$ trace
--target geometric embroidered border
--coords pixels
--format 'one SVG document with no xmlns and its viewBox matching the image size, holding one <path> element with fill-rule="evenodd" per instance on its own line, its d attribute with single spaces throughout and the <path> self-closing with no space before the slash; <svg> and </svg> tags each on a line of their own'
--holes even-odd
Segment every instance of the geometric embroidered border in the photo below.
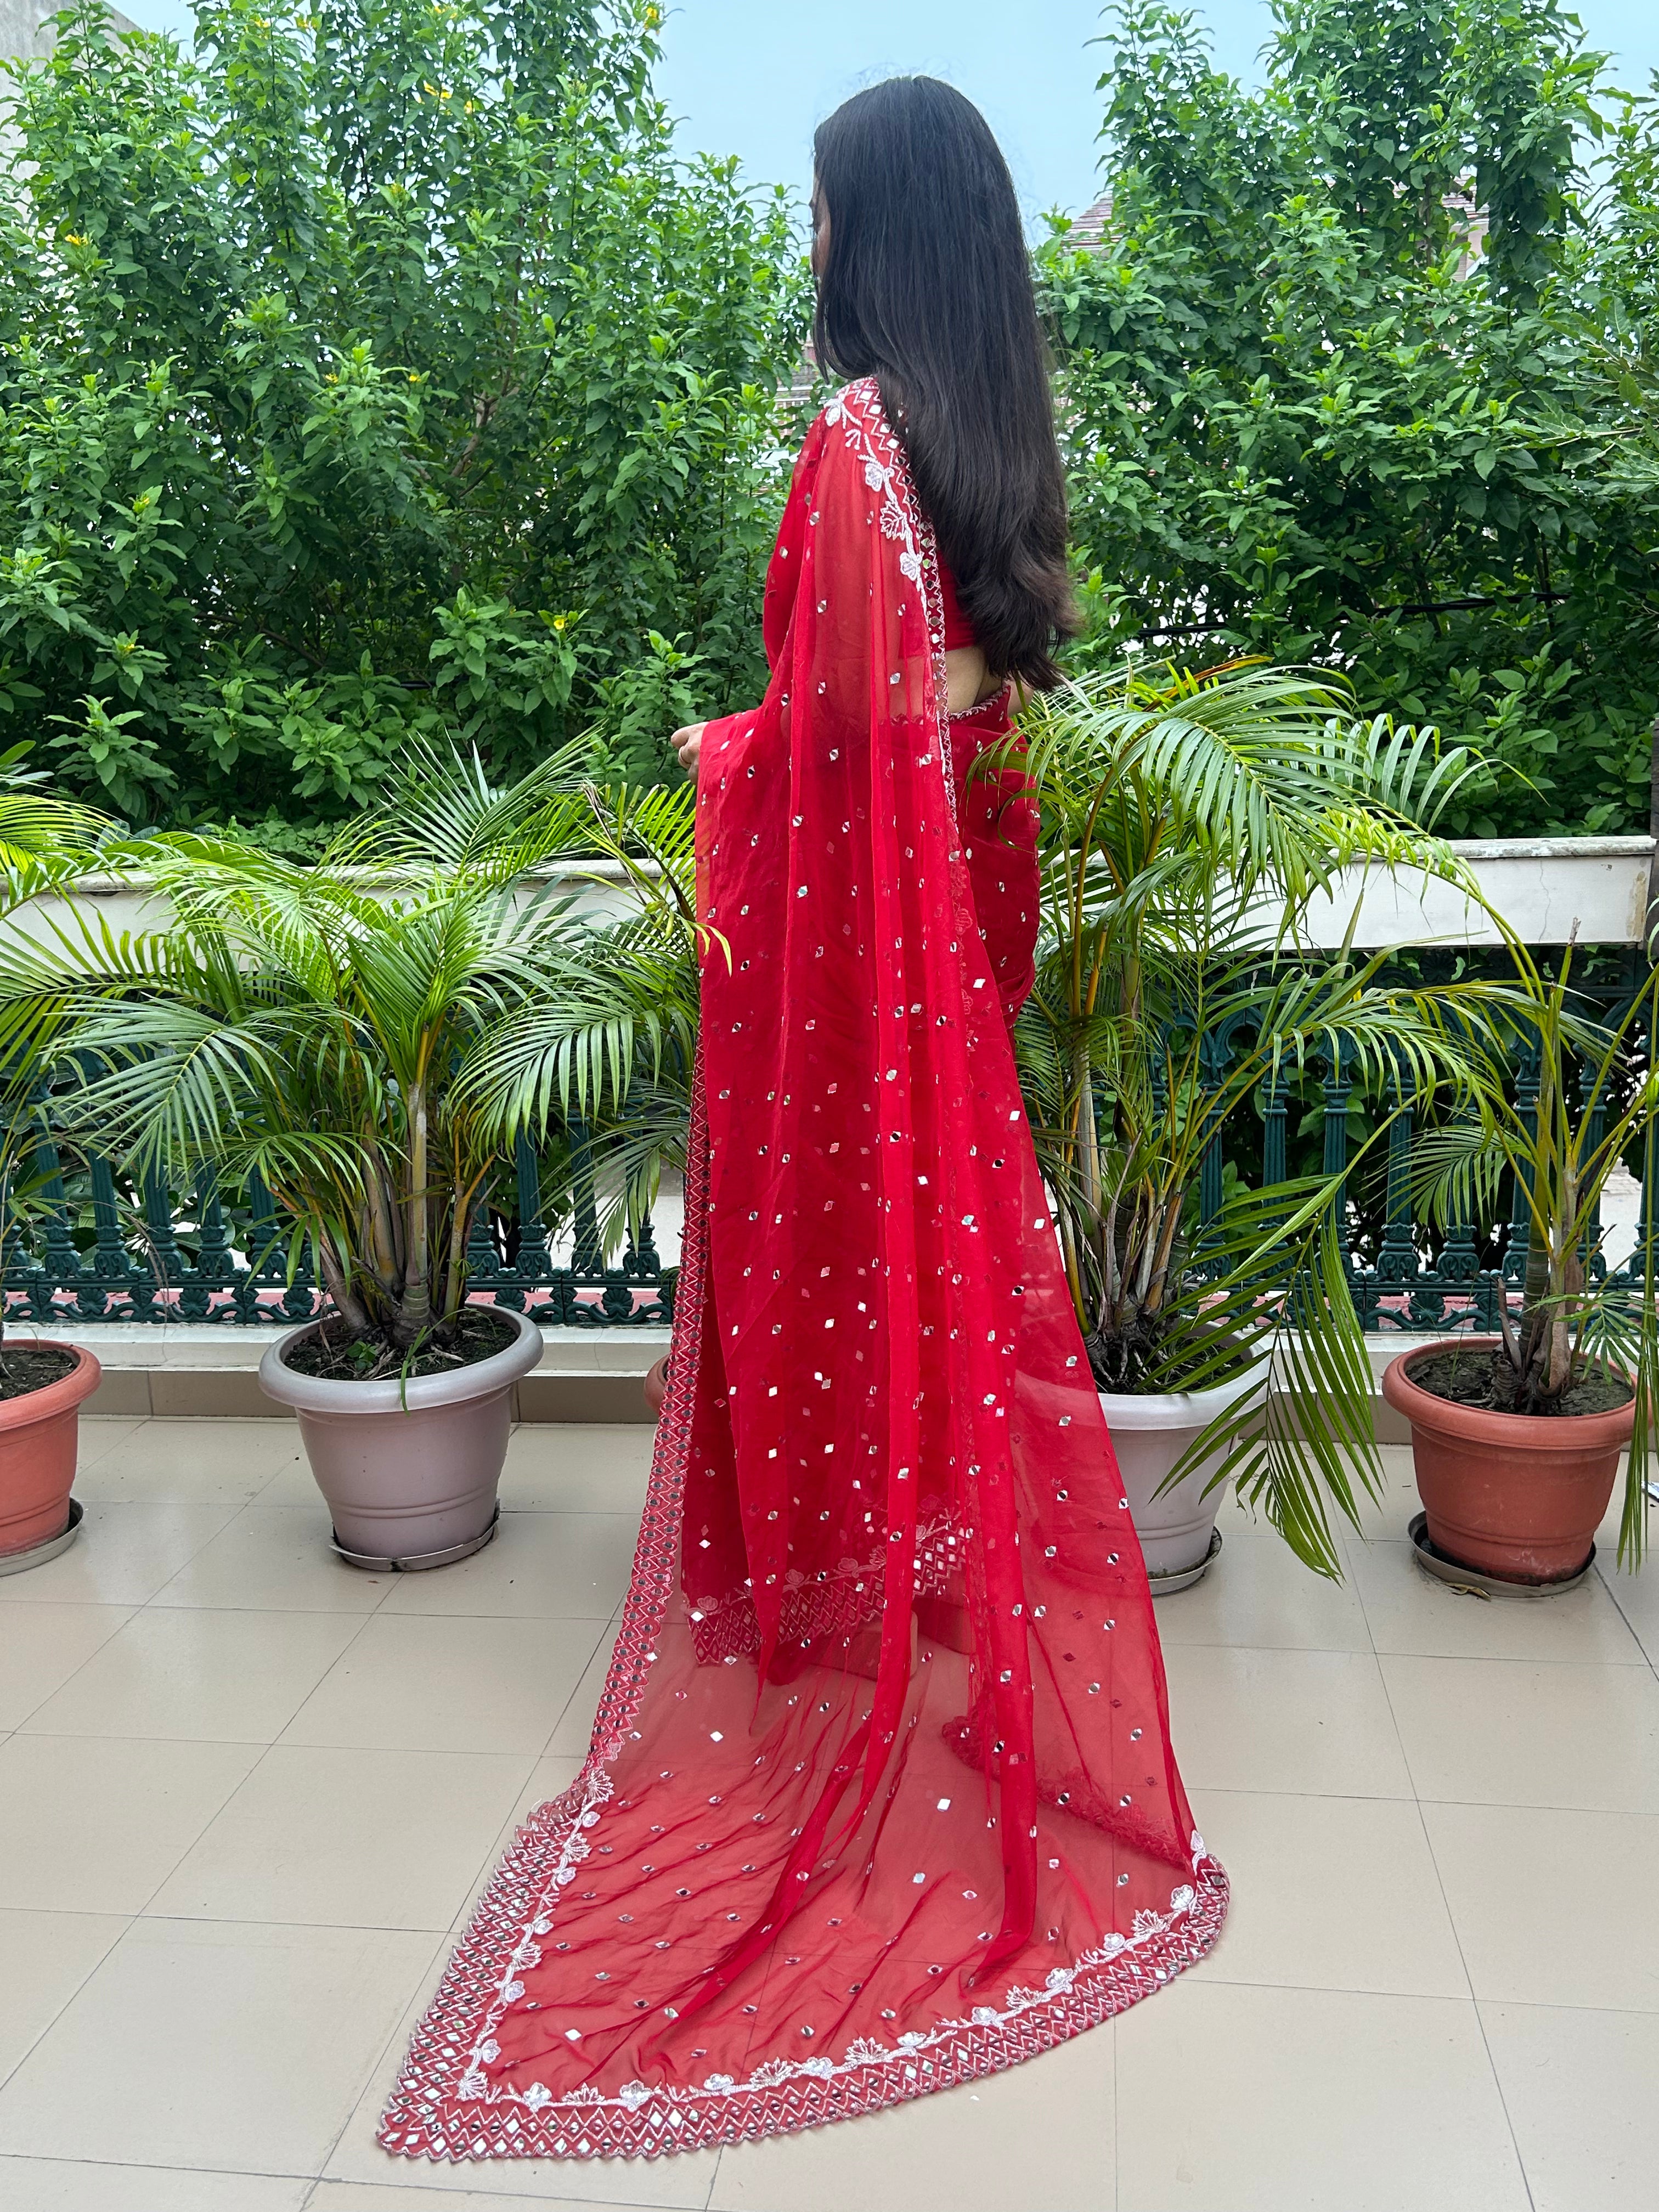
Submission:
<svg viewBox="0 0 1659 2212">
<path fill-rule="evenodd" d="M 525 2098 L 465 2097 L 445 2090 L 465 2075 L 482 2017 L 494 1996 L 499 1964 L 492 1954 L 503 1932 L 511 1938 L 536 1908 L 580 1796 L 577 1784 L 529 1822 L 501 1864 L 410 2051 L 379 2131 L 388 2151 L 446 2162 L 502 2157 L 645 2157 L 754 2139 L 856 2116 L 1006 2069 L 1124 2011 L 1200 1959 L 1215 1941 L 1226 1915 L 1228 1880 L 1219 1864 L 1207 1855 L 1197 1862 L 1189 1903 L 1155 1932 L 1069 1974 L 1070 1986 L 1042 1996 L 1011 2018 L 952 2022 L 922 2049 L 899 2048 L 819 2074 L 684 2094 L 605 2098 L 598 2092 L 538 2106 Z"/>
</svg>

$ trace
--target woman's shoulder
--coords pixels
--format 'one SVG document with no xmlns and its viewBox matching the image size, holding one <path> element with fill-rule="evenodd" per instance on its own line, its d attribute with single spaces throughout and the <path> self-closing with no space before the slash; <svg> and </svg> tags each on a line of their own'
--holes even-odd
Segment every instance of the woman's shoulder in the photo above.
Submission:
<svg viewBox="0 0 1659 2212">
<path fill-rule="evenodd" d="M 899 446 L 889 424 L 877 378 L 871 374 L 846 385 L 828 401 L 814 424 L 814 433 L 826 447 L 838 446 L 851 453 L 867 449 L 896 455 Z"/>
<path fill-rule="evenodd" d="M 909 480 L 902 445 L 889 420 L 877 379 L 872 374 L 848 384 L 828 402 L 813 425 L 809 447 L 821 469 L 844 472 L 885 502 L 908 492 Z"/>
</svg>

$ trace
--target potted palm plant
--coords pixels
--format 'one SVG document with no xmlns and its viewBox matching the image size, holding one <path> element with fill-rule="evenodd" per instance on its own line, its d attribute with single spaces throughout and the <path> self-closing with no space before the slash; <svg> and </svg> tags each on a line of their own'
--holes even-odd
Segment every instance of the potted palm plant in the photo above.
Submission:
<svg viewBox="0 0 1659 2212">
<path fill-rule="evenodd" d="M 1214 1553 L 1221 1486 L 1230 1479 L 1321 1572 L 1340 1572 L 1327 1502 L 1356 1522 L 1356 1483 L 1379 1492 L 1369 1359 L 1346 1280 L 1339 1217 L 1346 1172 L 1290 1179 L 1280 1158 L 1264 1187 L 1223 1191 L 1218 1135 L 1231 1115 L 1321 1057 L 1404 1105 L 1463 1092 L 1470 1079 L 1458 1036 L 1431 993 L 1384 987 L 1384 957 L 1307 956 L 1298 939 L 1310 902 L 1353 862 L 1457 874 L 1451 854 L 1422 828 L 1468 771 L 1463 754 L 1440 751 L 1431 734 L 1352 721 L 1339 689 L 1304 672 L 1237 664 L 1200 677 L 1121 667 L 1034 702 L 1021 719 L 1041 806 L 1045 914 L 1036 987 L 1018 1023 L 1016 1049 L 1042 1170 L 1053 1198 L 1073 1304 L 1105 1409 L 1155 1592 L 1195 1581 Z"/>
<path fill-rule="evenodd" d="M 295 1409 L 344 1557 L 360 1565 L 418 1567 L 465 1556 L 493 1534 L 514 1384 L 541 1356 L 534 1321 L 467 1299 L 468 1235 L 493 1181 L 507 1181 L 514 1141 L 569 1106 L 599 1113 L 625 1097 L 641 1059 L 684 1039 L 685 1012 L 661 991 L 692 927 L 678 877 L 634 861 L 659 818 L 678 836 L 688 804 L 676 793 L 617 807 L 564 786 L 572 762 L 556 758 L 508 792 L 492 790 L 473 762 L 428 755 L 383 812 L 349 833 L 316 867 L 299 867 L 243 842 L 176 832 L 143 839 L 115 857 L 147 875 L 171 917 L 159 930 L 121 939 L 79 908 L 43 943 L 10 926 L 0 945 L 0 1034 L 51 1088 L 53 1120 L 71 1138 L 89 1133 L 132 1175 L 216 1176 L 224 1188 L 260 1179 L 284 1222 L 291 1265 L 308 1248 L 327 1294 L 326 1310 L 268 1348 L 259 1374 L 266 1392 Z M 570 891 L 525 882 L 526 870 L 572 847 L 625 854 L 638 899 L 628 920 L 595 927 Z"/>
<path fill-rule="evenodd" d="M 1418 1172 L 1425 1209 L 1443 1220 L 1488 1218 L 1506 1170 L 1525 1225 L 1525 1259 L 1517 1301 L 1499 1288 L 1498 1338 L 1465 1336 L 1423 1346 L 1395 1359 L 1382 1378 L 1385 1398 L 1409 1420 L 1424 1525 L 1413 1532 L 1420 1551 L 1504 1586 L 1559 1591 L 1583 1577 L 1624 1455 L 1627 1454 L 1618 1553 L 1632 1567 L 1642 1559 L 1655 1446 L 1652 1413 L 1659 1372 L 1655 1307 L 1654 1131 L 1659 1084 L 1651 1060 L 1659 978 L 1651 971 L 1620 1012 L 1604 1020 L 1571 982 L 1576 948 L 1570 943 L 1553 974 L 1510 939 L 1515 980 L 1493 992 L 1504 1019 L 1479 1040 L 1482 1077 L 1475 1114 L 1419 1139 Z M 1609 1273 L 1601 1254 L 1601 1206 L 1610 1175 L 1632 1156 L 1644 1163 L 1644 1200 L 1638 1252 L 1626 1270 Z M 1536 1103 L 1516 1103 L 1516 1069 L 1528 1071 Z"/>
<path fill-rule="evenodd" d="M 15 1251 L 27 1231 L 51 1207 L 56 1176 L 37 1156 L 38 1132 L 28 1118 L 0 1127 L 0 1575 L 15 1572 L 53 1557 L 73 1540 L 82 1516 L 70 1493 L 76 1465 L 80 1407 L 100 1380 L 100 1364 L 90 1351 L 48 1337 L 16 1338 L 6 1327 L 5 1293 Z"/>
<path fill-rule="evenodd" d="M 39 1121 L 25 1099 L 0 1122 L 0 1573 L 12 1573 L 50 1559 L 72 1540 L 82 1516 L 70 1495 L 76 1460 L 80 1407 L 100 1382 L 100 1365 L 91 1352 L 48 1337 L 8 1337 L 6 1297 L 15 1252 L 33 1223 L 49 1211 L 57 1194 L 55 1167 L 41 1152 Z M 20 744 L 0 754 L 0 910 L 7 909 L 84 866 L 111 825 L 91 811 L 54 798 L 41 789 L 45 776 L 23 766 L 29 747 Z"/>
</svg>

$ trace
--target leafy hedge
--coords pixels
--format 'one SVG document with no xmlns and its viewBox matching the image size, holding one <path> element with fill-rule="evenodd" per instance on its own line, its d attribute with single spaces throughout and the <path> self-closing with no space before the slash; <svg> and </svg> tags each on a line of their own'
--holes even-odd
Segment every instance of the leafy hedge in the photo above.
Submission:
<svg viewBox="0 0 1659 2212">
<path fill-rule="evenodd" d="M 113 37 L 93 0 L 61 14 L 50 62 L 12 68 L 3 117 L 23 155 L 0 188 L 0 738 L 27 734 L 65 786 L 140 822 L 238 818 L 302 851 L 320 825 L 368 800 L 412 732 L 443 721 L 510 776 L 568 738 L 592 730 L 599 765 L 647 778 L 671 769 L 665 734 L 694 709 L 741 701 L 759 682 L 757 590 L 781 488 L 775 392 L 799 356 L 805 276 L 783 195 L 750 197 L 730 162 L 681 163 L 651 81 L 659 11 L 636 0 L 326 0 L 302 13 L 263 12 L 254 0 L 199 0 L 194 53 L 161 36 Z"/>
<path fill-rule="evenodd" d="M 15 69 L 0 118 L 24 155 L 0 183 L 0 749 L 26 737 L 65 787 L 140 822 L 240 821 L 289 850 L 370 799 L 411 734 L 439 725 L 476 743 L 503 780 L 584 732 L 601 772 L 678 780 L 665 740 L 676 721 L 742 703 L 759 688 L 758 586 L 788 459 L 777 398 L 799 364 L 808 283 L 784 194 L 750 195 L 729 162 L 681 162 L 652 81 L 659 15 L 653 0 L 318 0 L 299 14 L 259 14 L 252 0 L 198 0 L 194 52 L 160 37 L 111 38 L 94 0 L 79 0 L 46 65 Z M 1131 641 L 1197 665 L 1255 652 L 1346 670 L 1367 711 L 1434 723 L 1494 764 L 1449 828 L 1481 832 L 1645 828 L 1659 639 L 1659 108 L 1616 94 L 1557 0 L 1282 0 L 1265 85 L 1252 94 L 1213 69 L 1197 21 L 1152 0 L 1123 0 L 1102 82 L 1110 219 L 1088 251 L 1063 223 L 1041 248 L 1089 630 L 1076 659 L 1103 664 Z M 1471 209 L 1491 223 L 1472 270 Z"/>
<path fill-rule="evenodd" d="M 1477 833 L 1645 830 L 1649 812 L 1650 721 L 1659 704 L 1659 504 L 1655 503 L 1659 328 L 1659 108 L 1611 94 L 1575 22 L 1550 0 L 1283 0 L 1263 88 L 1251 94 L 1214 69 L 1195 19 L 1148 0 L 1125 0 L 1109 42 L 1104 164 L 1112 212 L 1097 251 L 1061 233 L 1042 251 L 1092 635 L 1085 653 L 1112 658 L 1128 640 L 1198 661 L 1255 651 L 1346 669 L 1366 709 L 1435 724 L 1516 772 L 1474 788 L 1455 828 Z M 1490 216 L 1485 252 L 1467 275 L 1470 209 Z"/>
</svg>

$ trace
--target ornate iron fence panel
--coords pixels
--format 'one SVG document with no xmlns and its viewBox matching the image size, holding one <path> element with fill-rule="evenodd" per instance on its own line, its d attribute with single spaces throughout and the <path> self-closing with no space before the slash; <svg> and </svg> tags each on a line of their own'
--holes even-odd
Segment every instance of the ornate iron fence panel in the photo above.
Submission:
<svg viewBox="0 0 1659 2212">
<path fill-rule="evenodd" d="M 5 1240 L 9 1260 L 0 1283 L 7 1318 L 53 1323 L 205 1324 L 226 1328 L 300 1322 L 322 1311 L 324 1298 L 308 1252 L 298 1250 L 257 1176 L 243 1204 L 229 1213 L 210 1172 L 184 1191 L 152 1181 L 124 1196 L 110 1163 L 94 1156 L 66 1180 L 43 1117 L 37 1155 L 43 1204 L 24 1234 Z M 556 1262 L 541 1165 L 527 1142 L 517 1147 L 513 1187 L 476 1213 L 469 1242 L 469 1294 L 524 1312 L 545 1327 L 605 1329 L 672 1322 L 676 1271 L 662 1267 L 647 1216 L 611 1266 L 601 1249 L 594 1167 L 582 1129 L 571 1127 L 554 1210 L 568 1226 L 569 1263 Z M 1343 1242 L 1352 1296 L 1364 1330 L 1376 1334 L 1497 1330 L 1500 1300 L 1517 1289 L 1525 1267 L 1528 1224 L 1524 1193 L 1515 1193 L 1506 1224 L 1457 1224 L 1434 1237 L 1413 1214 L 1410 1115 L 1399 1113 L 1389 1127 L 1379 1231 L 1369 1261 L 1353 1251 L 1345 1217 Z M 1287 1176 L 1289 1079 L 1283 1075 L 1256 1099 L 1249 1166 L 1265 1184 Z M 1322 1069 L 1322 1168 L 1328 1174 L 1346 1169 L 1354 1077 L 1344 1056 L 1334 1050 Z M 1211 1128 L 1199 1189 L 1200 1222 L 1213 1221 L 1224 1200 L 1224 1131 Z M 1234 1047 L 1231 1034 L 1205 1038 L 1202 1070 L 1207 1090 L 1217 1088 Z M 1659 1171 L 1643 1175 L 1637 1250 L 1659 1224 Z M 1523 1059 L 1516 1071 L 1516 1101 L 1528 1111 L 1538 1098 L 1538 1068 Z M 1481 1243 L 1497 1254 L 1497 1265 L 1482 1264 Z"/>
<path fill-rule="evenodd" d="M 228 1216 L 210 1173 L 186 1190 L 169 1189 L 155 1178 L 124 1198 L 110 1162 L 94 1154 L 70 1185 L 45 1124 L 35 1151 L 40 1192 L 28 1224 L 4 1243 L 9 1258 L 0 1283 L 7 1318 L 48 1326 L 76 1323 L 238 1326 L 294 1324 L 321 1313 L 325 1300 L 308 1248 L 291 1250 L 291 1237 L 257 1175 L 244 1205 Z M 501 1212 L 481 1206 L 475 1214 L 468 1244 L 468 1294 L 525 1313 L 544 1326 L 599 1329 L 672 1322 L 675 1269 L 662 1267 L 649 1215 L 641 1222 L 615 1264 L 607 1266 L 601 1249 L 593 1170 L 577 1132 L 563 1198 L 574 1230 L 569 1264 L 557 1263 L 545 1212 L 540 1164 L 527 1142 L 517 1147 L 514 1188 Z"/>
</svg>

